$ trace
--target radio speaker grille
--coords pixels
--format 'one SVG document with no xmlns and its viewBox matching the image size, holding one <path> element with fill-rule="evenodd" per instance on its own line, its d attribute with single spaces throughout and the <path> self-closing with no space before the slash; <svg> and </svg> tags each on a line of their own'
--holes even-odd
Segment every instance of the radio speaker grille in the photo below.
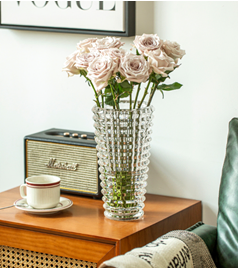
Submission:
<svg viewBox="0 0 239 268">
<path fill-rule="evenodd" d="M 98 190 L 98 161 L 96 148 L 73 145 L 31 140 L 26 140 L 26 175 L 27 177 L 35 175 L 45 174 L 59 176 L 61 179 L 61 189 L 97 194 Z"/>
</svg>

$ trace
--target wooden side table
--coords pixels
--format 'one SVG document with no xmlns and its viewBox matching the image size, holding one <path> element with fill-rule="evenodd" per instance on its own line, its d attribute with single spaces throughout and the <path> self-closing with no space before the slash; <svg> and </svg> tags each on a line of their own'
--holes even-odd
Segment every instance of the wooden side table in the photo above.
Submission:
<svg viewBox="0 0 239 268">
<path fill-rule="evenodd" d="M 156 195 L 146 194 L 145 211 L 144 219 L 137 221 L 131 221 L 127 222 L 110 220 L 104 217 L 103 201 L 99 200 L 95 200 L 91 198 L 68 195 L 61 195 L 73 201 L 73 206 L 56 214 L 44 215 L 31 214 L 13 207 L 8 209 L 0 210 L 0 267 L 52 267 L 56 268 L 75 267 L 86 267 L 91 268 L 96 267 L 105 260 L 126 252 L 136 247 L 140 247 L 154 240 L 160 236 L 172 230 L 179 229 L 185 229 L 194 224 L 202 219 L 202 207 L 200 201 Z M 0 193 L 0 207 L 8 206 L 12 204 L 20 198 L 19 187 Z"/>
</svg>

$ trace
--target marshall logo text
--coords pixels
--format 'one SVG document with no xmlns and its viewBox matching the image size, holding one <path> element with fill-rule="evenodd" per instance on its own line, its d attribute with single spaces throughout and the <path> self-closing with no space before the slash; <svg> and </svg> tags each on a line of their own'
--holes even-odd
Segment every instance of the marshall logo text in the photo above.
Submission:
<svg viewBox="0 0 239 268">
<path fill-rule="evenodd" d="M 71 165 L 66 162 L 64 163 L 60 162 L 56 162 L 56 158 L 50 158 L 48 163 L 44 165 L 46 165 L 46 167 L 51 168 L 60 169 L 69 170 L 76 171 L 78 164 L 76 163 L 71 164 Z"/>
</svg>

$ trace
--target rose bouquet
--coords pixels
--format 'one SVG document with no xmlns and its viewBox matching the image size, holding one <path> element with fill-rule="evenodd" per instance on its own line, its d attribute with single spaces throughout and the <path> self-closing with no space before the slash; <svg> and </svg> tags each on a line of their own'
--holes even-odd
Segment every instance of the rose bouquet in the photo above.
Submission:
<svg viewBox="0 0 239 268">
<path fill-rule="evenodd" d="M 178 61 L 185 55 L 185 51 L 181 49 L 179 44 L 175 42 L 165 41 L 161 40 L 156 34 L 144 34 L 141 36 L 136 36 L 133 45 L 136 49 L 136 54 L 124 51 L 121 47 L 125 44 L 120 41 L 120 38 L 108 37 L 100 39 L 94 38 L 90 38 L 80 42 L 77 45 L 77 50 L 67 57 L 63 70 L 67 72 L 68 76 L 79 75 L 85 77 L 88 82 L 93 88 L 95 96 L 95 101 L 98 107 L 104 108 L 104 104 L 112 106 L 115 109 L 120 109 L 120 100 L 129 97 L 129 109 L 140 108 L 144 101 L 149 106 L 156 91 L 159 90 L 163 95 L 163 91 L 168 91 L 178 89 L 182 86 L 179 82 L 167 85 L 162 83 L 168 78 L 170 73 L 179 67 Z M 138 100 L 141 86 L 145 81 L 147 83 L 142 95 L 141 100 Z"/>
<path fill-rule="evenodd" d="M 178 83 L 168 84 L 163 84 L 171 72 L 179 67 L 179 61 L 185 53 L 176 42 L 163 41 L 155 34 L 144 34 L 140 36 L 136 36 L 134 42 L 136 53 L 127 52 L 121 48 L 125 43 L 121 43 L 120 38 L 108 37 L 100 39 L 90 38 L 78 43 L 77 50 L 68 57 L 63 70 L 67 72 L 69 76 L 77 75 L 84 76 L 94 91 L 96 104 L 92 110 L 94 114 L 95 138 L 97 145 L 99 169 L 106 217 L 113 219 L 119 219 L 123 220 L 138 219 L 142 217 L 145 197 L 144 198 L 150 152 L 151 128 L 154 109 L 151 104 L 154 95 L 157 89 L 162 92 L 178 89 L 183 85 Z M 146 83 L 145 88 L 141 89 L 142 83 Z"/>
</svg>

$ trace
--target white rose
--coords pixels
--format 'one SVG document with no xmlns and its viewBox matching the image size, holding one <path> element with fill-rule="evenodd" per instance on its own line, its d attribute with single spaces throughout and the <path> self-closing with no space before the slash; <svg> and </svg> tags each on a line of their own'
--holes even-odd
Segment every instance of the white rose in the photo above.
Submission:
<svg viewBox="0 0 239 268">
<path fill-rule="evenodd" d="M 164 41 L 162 47 L 162 48 L 166 53 L 167 55 L 175 60 L 175 63 L 177 63 L 179 58 L 181 59 L 186 53 L 184 52 L 186 51 L 181 49 L 179 44 L 175 42 L 168 41 Z"/>
<path fill-rule="evenodd" d="M 67 59 L 62 70 L 67 72 L 68 74 L 68 76 L 78 75 L 80 73 L 80 69 L 79 71 L 75 66 L 76 57 L 77 57 L 79 53 L 77 52 L 79 51 L 76 51 L 74 52 L 65 59 Z"/>
<path fill-rule="evenodd" d="M 108 85 L 108 81 L 115 72 L 116 66 L 116 64 L 111 57 L 101 55 L 100 57 L 96 57 L 89 65 L 87 69 L 88 73 L 87 76 L 92 82 L 97 92 L 101 91 L 104 88 Z"/>
<path fill-rule="evenodd" d="M 172 71 L 176 65 L 174 61 L 174 59 L 170 58 L 167 54 L 159 49 L 160 50 L 156 50 L 147 52 L 148 60 L 150 67 L 151 68 L 153 69 L 155 73 L 160 74 L 164 77 L 166 77 L 169 75 L 164 71 Z"/>
<path fill-rule="evenodd" d="M 90 63 L 95 59 L 95 57 L 99 56 L 99 53 L 83 53 L 79 55 L 77 55 L 75 62 L 75 67 L 78 69 L 82 69 L 87 70 L 87 67 L 88 69 Z"/>
<path fill-rule="evenodd" d="M 143 54 L 147 51 L 157 50 L 158 49 L 162 47 L 163 41 L 161 40 L 160 39 L 157 34 L 144 34 L 141 36 L 136 36 L 134 41 L 135 46 L 139 52 L 139 53 Z"/>
<path fill-rule="evenodd" d="M 129 81 L 140 83 L 142 82 L 146 82 L 149 76 L 149 70 L 150 72 L 149 64 L 145 59 L 143 55 L 136 55 L 129 53 L 127 53 L 121 60 L 118 71 Z"/>
<path fill-rule="evenodd" d="M 79 50 L 81 52 L 90 52 L 90 48 L 92 48 L 92 44 L 96 42 L 97 38 L 89 38 L 87 39 L 86 39 L 78 43 L 77 44 L 77 50 Z"/>
<path fill-rule="evenodd" d="M 125 44 L 120 41 L 121 38 L 109 37 L 104 37 L 106 38 L 98 39 L 97 40 L 97 41 L 93 43 L 92 42 L 92 47 L 97 49 L 99 50 L 113 48 L 119 48 Z"/>
</svg>

